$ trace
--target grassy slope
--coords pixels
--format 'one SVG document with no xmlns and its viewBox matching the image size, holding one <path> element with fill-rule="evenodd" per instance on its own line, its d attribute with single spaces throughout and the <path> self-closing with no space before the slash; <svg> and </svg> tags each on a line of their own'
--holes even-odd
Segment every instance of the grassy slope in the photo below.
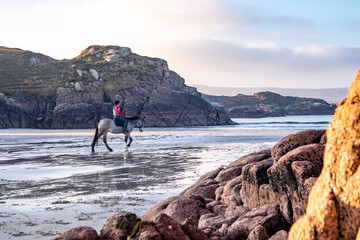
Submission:
<svg viewBox="0 0 360 240">
<path fill-rule="evenodd" d="M 81 77 L 76 71 L 77 69 L 87 71 L 94 69 L 100 73 L 105 73 L 103 77 L 105 91 L 112 95 L 123 89 L 145 84 L 138 80 L 140 76 L 151 76 L 156 75 L 156 66 L 146 63 L 147 60 L 158 61 L 158 59 L 144 57 L 131 53 L 124 57 L 121 64 L 116 64 L 110 63 L 103 58 L 109 49 L 128 49 L 115 46 L 91 46 L 86 49 L 77 57 L 70 60 L 55 60 L 44 55 L 19 49 L 0 47 L 0 91 L 9 96 L 36 96 L 39 98 L 47 100 L 55 100 L 57 88 L 69 86 L 68 83 L 79 81 L 86 83 L 96 81 L 90 74 L 83 74 Z M 38 58 L 41 62 L 36 64 L 29 64 L 32 57 Z M 95 57 L 99 53 L 104 54 L 100 57 Z M 95 49 L 90 52 L 91 48 Z M 137 64 L 141 62 L 145 64 Z"/>
</svg>

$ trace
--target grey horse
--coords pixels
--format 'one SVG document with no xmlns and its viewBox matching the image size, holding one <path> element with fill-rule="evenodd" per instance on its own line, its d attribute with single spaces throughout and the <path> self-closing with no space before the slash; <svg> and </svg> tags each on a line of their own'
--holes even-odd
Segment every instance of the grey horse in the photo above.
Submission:
<svg viewBox="0 0 360 240">
<path fill-rule="evenodd" d="M 125 133 L 123 127 L 116 126 L 114 120 L 112 119 L 105 118 L 100 120 L 96 129 L 92 144 L 91 143 L 92 151 L 93 152 L 95 152 L 94 148 L 101 136 L 103 137 L 103 141 L 105 145 L 109 151 L 113 151 L 114 150 L 108 146 L 107 142 L 107 138 L 108 132 L 115 133 L 113 134 L 118 134 L 122 133 L 125 135 L 124 144 L 124 148 L 127 149 L 131 144 L 133 139 L 130 135 L 134 128 L 139 128 L 139 132 L 142 132 L 143 130 L 144 125 L 145 121 L 145 116 L 143 117 L 135 117 L 127 118 L 128 122 L 128 123 L 127 127 L 129 131 Z"/>
</svg>

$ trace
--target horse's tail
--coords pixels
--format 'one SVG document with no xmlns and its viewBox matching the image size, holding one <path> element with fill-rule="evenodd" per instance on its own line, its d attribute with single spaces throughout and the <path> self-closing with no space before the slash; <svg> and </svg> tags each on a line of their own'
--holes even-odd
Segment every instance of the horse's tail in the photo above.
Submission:
<svg viewBox="0 0 360 240">
<path fill-rule="evenodd" d="M 91 145 L 93 148 L 97 142 L 98 138 L 98 127 L 96 127 L 96 129 L 92 144 Z"/>
</svg>

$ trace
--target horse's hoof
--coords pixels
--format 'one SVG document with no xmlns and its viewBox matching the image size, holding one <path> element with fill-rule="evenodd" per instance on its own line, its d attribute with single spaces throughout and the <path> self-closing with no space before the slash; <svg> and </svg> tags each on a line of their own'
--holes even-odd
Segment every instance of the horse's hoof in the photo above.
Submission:
<svg viewBox="0 0 360 240">
<path fill-rule="evenodd" d="M 113 149 L 109 149 L 110 152 L 113 152 Z"/>
</svg>

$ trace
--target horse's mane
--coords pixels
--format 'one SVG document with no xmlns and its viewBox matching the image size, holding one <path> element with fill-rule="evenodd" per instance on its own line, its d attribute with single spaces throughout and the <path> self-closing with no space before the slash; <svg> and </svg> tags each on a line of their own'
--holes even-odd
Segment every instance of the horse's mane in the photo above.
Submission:
<svg viewBox="0 0 360 240">
<path fill-rule="evenodd" d="M 128 117 L 125 119 L 130 120 L 137 120 L 142 119 L 141 116 L 135 116 L 133 117 Z"/>
</svg>

